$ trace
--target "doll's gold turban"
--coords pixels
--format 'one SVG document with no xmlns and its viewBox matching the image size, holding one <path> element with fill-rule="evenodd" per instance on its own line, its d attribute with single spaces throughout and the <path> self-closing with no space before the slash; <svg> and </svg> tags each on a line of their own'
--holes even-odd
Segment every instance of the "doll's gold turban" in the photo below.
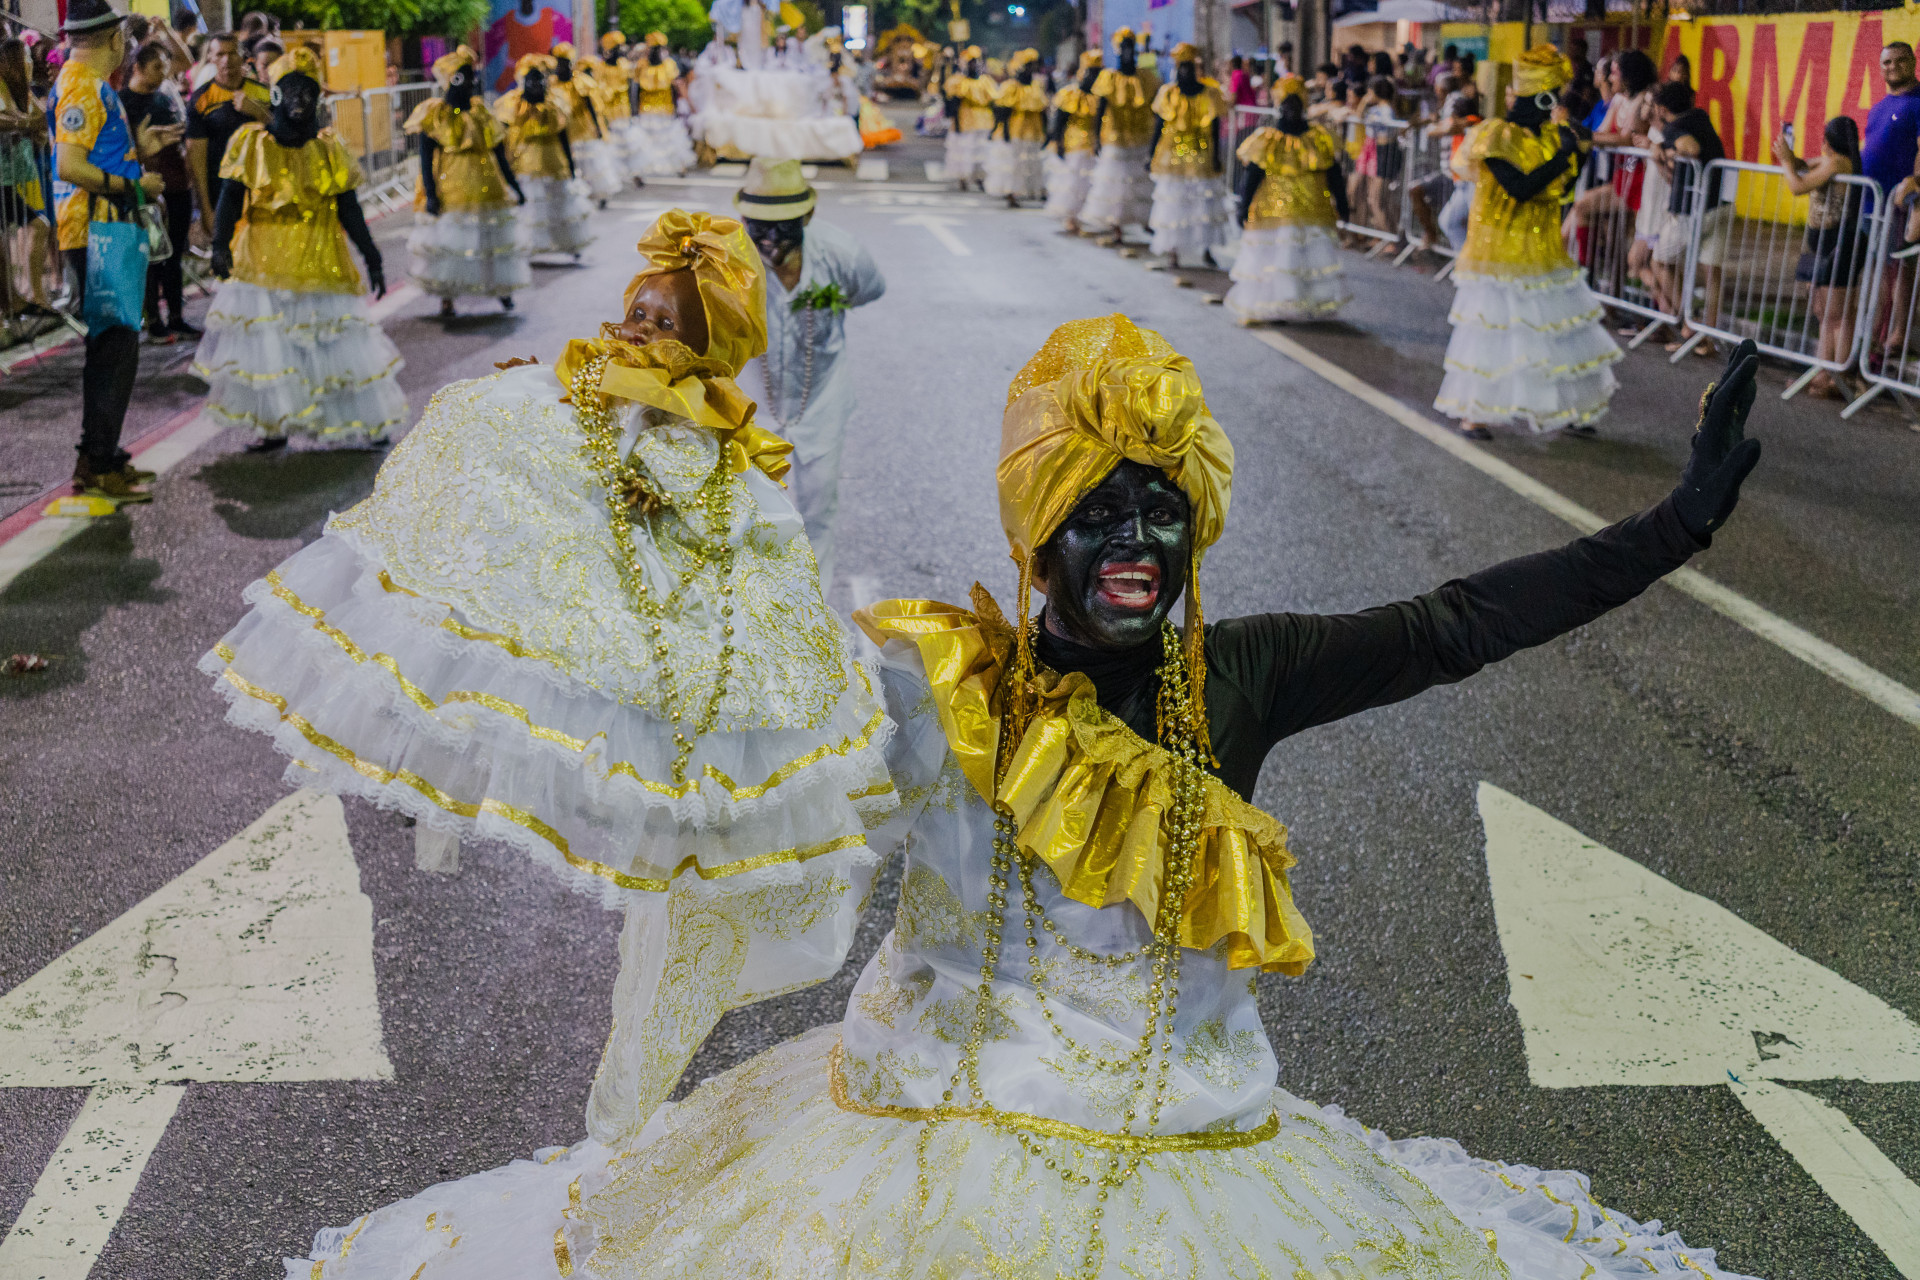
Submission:
<svg viewBox="0 0 1920 1280">
<path fill-rule="evenodd" d="M 647 263 L 628 285 L 623 298 L 623 316 L 631 307 L 633 298 L 644 281 L 655 274 L 692 269 L 706 314 L 709 343 L 706 355 L 726 366 L 732 376 L 767 348 L 768 336 L 765 314 L 765 285 L 761 258 L 738 220 L 715 215 L 675 209 L 661 215 L 636 246 Z"/>
</svg>

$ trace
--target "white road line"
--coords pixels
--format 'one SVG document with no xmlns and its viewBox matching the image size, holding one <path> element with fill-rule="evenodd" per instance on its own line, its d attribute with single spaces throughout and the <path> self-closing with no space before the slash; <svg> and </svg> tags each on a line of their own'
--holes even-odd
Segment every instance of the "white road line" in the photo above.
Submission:
<svg viewBox="0 0 1920 1280">
<path fill-rule="evenodd" d="M 961 225 L 961 220 L 934 214 L 916 214 L 894 220 L 896 226 L 924 226 L 954 257 L 971 257 L 971 249 L 953 232 L 952 228 Z"/>
<path fill-rule="evenodd" d="M 1818 1098 L 1769 1081 L 1749 1080 L 1727 1085 L 1753 1116 L 1885 1254 L 1904 1278 L 1920 1280 L 1920 1190 L 1843 1113 Z"/>
<path fill-rule="evenodd" d="M 37 1182 L 25 1207 L 0 1246 L 0 1275 L 10 1280 L 85 1280 L 127 1206 L 148 1161 L 184 1096 L 184 1086 L 156 1086 L 140 1088 L 93 1088 Z"/>
<path fill-rule="evenodd" d="M 389 290 L 385 297 L 374 301 L 370 305 L 371 318 L 377 323 L 382 322 L 401 309 L 422 297 L 422 291 L 413 283 L 406 283 Z"/>
<path fill-rule="evenodd" d="M 1693 569 L 1681 568 L 1662 580 L 1915 727 L 1920 729 L 1920 693 Z M 1357 397 L 1440 448 L 1581 531 L 1589 534 L 1612 523 L 1461 437 L 1335 363 L 1288 338 L 1266 330 L 1253 330 L 1253 336 L 1333 385 Z"/>
</svg>

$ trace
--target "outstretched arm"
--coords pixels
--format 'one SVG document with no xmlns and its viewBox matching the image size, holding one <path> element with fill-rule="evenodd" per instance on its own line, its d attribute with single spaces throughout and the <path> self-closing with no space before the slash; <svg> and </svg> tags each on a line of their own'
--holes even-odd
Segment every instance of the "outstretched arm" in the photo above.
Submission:
<svg viewBox="0 0 1920 1280">
<path fill-rule="evenodd" d="M 1734 350 L 1723 377 L 1705 393 L 1691 456 L 1678 487 L 1659 505 L 1555 550 L 1520 557 L 1452 582 L 1415 599 L 1347 615 L 1266 615 L 1228 621 L 1209 634 L 1209 666 L 1252 703 L 1264 721 L 1267 746 L 1304 729 L 1413 696 L 1436 685 L 1457 682 L 1506 657 L 1570 631 L 1631 600 L 1705 547 L 1733 510 L 1741 484 L 1759 458 L 1760 442 L 1743 438 L 1745 419 L 1753 403 L 1757 354 L 1751 340 Z"/>
</svg>

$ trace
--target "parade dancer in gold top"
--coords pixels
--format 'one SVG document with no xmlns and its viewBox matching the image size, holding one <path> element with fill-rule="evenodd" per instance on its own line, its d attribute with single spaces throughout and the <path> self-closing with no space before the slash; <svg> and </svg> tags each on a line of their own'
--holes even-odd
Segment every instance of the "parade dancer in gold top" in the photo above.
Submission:
<svg viewBox="0 0 1920 1280">
<path fill-rule="evenodd" d="M 1100 71 L 1091 91 L 1096 100 L 1099 134 L 1095 145 L 1097 158 L 1079 222 L 1086 230 L 1107 236 L 1109 243 L 1119 244 L 1128 225 L 1148 225 L 1153 198 L 1152 181 L 1148 168 L 1154 116 L 1151 105 L 1158 84 L 1154 76 L 1137 68 L 1137 41 L 1131 29 L 1122 27 L 1113 35 L 1118 65 Z"/>
<path fill-rule="evenodd" d="M 992 108 L 994 119 L 985 152 L 983 189 L 987 194 L 1006 198 L 1009 207 L 1018 207 L 1019 201 L 1043 199 L 1046 193 L 1042 153 L 1046 137 L 1045 114 L 1049 103 L 1044 86 L 1035 82 L 1039 53 L 1029 47 L 1008 60 L 1009 78 L 997 87 Z"/>
<path fill-rule="evenodd" d="M 962 52 L 961 63 L 964 74 L 948 77 L 942 88 L 952 126 L 945 140 L 945 176 L 963 190 L 983 177 L 986 142 L 993 123 L 992 102 L 996 86 L 983 74 L 981 49 L 970 45 Z"/>
<path fill-rule="evenodd" d="M 1237 153 L 1242 166 L 1237 211 L 1242 230 L 1240 250 L 1230 273 L 1233 282 L 1223 304 L 1243 324 L 1332 316 L 1348 299 L 1335 234 L 1336 220 L 1344 217 L 1348 198 L 1340 175 L 1338 143 L 1324 128 L 1306 119 L 1306 89 L 1299 76 L 1286 76 L 1274 87 L 1278 108 L 1273 126 L 1259 128 L 1242 142 Z"/>
<path fill-rule="evenodd" d="M 594 102 L 594 88 L 589 77 L 582 75 L 576 65 L 576 50 L 570 42 L 561 42 L 552 47 L 553 64 L 549 92 L 564 114 L 576 174 L 586 182 L 600 208 L 605 208 L 607 199 L 625 189 L 626 184 L 617 155 L 606 139 L 601 119 Z"/>
<path fill-rule="evenodd" d="M 1561 196 L 1574 184 L 1586 141 L 1582 129 L 1552 120 L 1560 89 L 1571 77 L 1571 65 L 1553 46 L 1537 46 L 1520 56 L 1506 117 L 1477 126 L 1460 150 L 1475 187 L 1467 240 L 1456 260 L 1452 334 L 1445 357 L 1446 373 L 1434 406 L 1471 438 L 1490 439 L 1488 424 L 1521 421 L 1536 432 L 1564 428 L 1590 435 L 1618 385 L 1610 367 L 1623 354 L 1601 324 L 1602 310 L 1565 245 L 1560 229 Z"/>
<path fill-rule="evenodd" d="M 1227 242 L 1225 193 L 1219 149 L 1224 103 L 1215 85 L 1199 75 L 1199 49 L 1184 41 L 1171 51 L 1177 74 L 1174 82 L 1161 86 L 1154 99 L 1150 170 L 1154 187 L 1149 222 L 1152 234 L 1150 253 L 1166 255 L 1169 266 L 1179 267 L 1181 255 L 1212 265 L 1212 249 Z"/>
<path fill-rule="evenodd" d="M 526 197 L 520 212 L 523 242 L 531 255 L 565 253 L 575 258 L 593 239 L 587 227 L 592 210 L 587 184 L 577 179 L 564 111 L 549 97 L 554 60 L 545 54 L 526 54 L 517 63 L 518 86 L 495 100 L 494 115 L 505 127 L 508 159 Z"/>
<path fill-rule="evenodd" d="M 407 416 L 407 400 L 394 378 L 404 361 L 368 310 L 361 273 L 349 253 L 349 242 L 360 251 L 375 296 L 386 294 L 383 265 L 356 196 L 363 175 L 340 138 L 319 124 L 323 71 L 313 50 L 299 45 L 269 66 L 273 108 L 268 123 L 244 123 L 229 142 L 220 169 L 221 185 L 212 237 L 212 268 L 224 282 L 213 300 L 192 368 L 210 385 L 206 409 L 216 420 L 254 432 L 251 449 L 380 447 Z"/>
<path fill-rule="evenodd" d="M 506 129 L 475 97 L 479 69 L 473 51 L 464 45 L 433 63 L 434 78 L 443 86 L 443 95 L 422 103 L 405 123 L 404 131 L 418 137 L 420 180 L 416 193 L 416 224 L 408 242 L 411 277 L 424 292 L 441 298 L 441 317 L 454 316 L 456 297 L 474 295 L 497 297 L 506 310 L 513 309 L 512 291 L 531 284 L 528 254 L 519 237 L 513 205 L 526 203 L 506 150 Z"/>
<path fill-rule="evenodd" d="M 1086 198 L 1096 161 L 1097 119 L 1098 104 L 1091 91 L 1101 69 L 1102 55 L 1098 49 L 1083 50 L 1078 63 L 1078 80 L 1059 89 L 1053 97 L 1053 122 L 1047 144 L 1049 151 L 1046 157 L 1047 213 L 1062 220 L 1066 232 L 1080 232 L 1079 215 Z"/>
<path fill-rule="evenodd" d="M 634 119 L 630 160 L 636 176 L 678 176 L 696 164 L 696 155 L 686 124 L 677 113 L 679 67 L 667 53 L 665 34 L 656 30 L 647 34 L 645 59 L 630 73 L 638 89 L 638 112 Z"/>
</svg>

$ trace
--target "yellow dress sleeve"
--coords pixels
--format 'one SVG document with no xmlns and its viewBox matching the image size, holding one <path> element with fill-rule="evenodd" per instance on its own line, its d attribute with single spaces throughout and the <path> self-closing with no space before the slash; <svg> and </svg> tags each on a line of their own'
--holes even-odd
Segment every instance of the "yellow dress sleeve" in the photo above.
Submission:
<svg viewBox="0 0 1920 1280">
<path fill-rule="evenodd" d="M 500 96 L 493 104 L 493 113 L 496 119 L 504 125 L 510 126 L 515 123 L 522 101 L 520 90 L 516 88 Z"/>
<path fill-rule="evenodd" d="M 406 134 L 418 134 L 425 133 L 444 145 L 443 141 L 432 129 L 437 117 L 444 113 L 444 100 L 439 98 L 431 98 L 419 104 L 407 118 L 402 127 Z"/>
<path fill-rule="evenodd" d="M 1175 100 L 1182 96 L 1174 85 L 1168 84 L 1160 87 L 1154 97 L 1151 108 L 1154 114 L 1164 120 L 1172 122 L 1181 104 Z"/>
<path fill-rule="evenodd" d="M 219 178 L 237 181 L 250 188 L 257 186 L 249 177 L 257 173 L 261 174 L 263 186 L 265 166 L 261 159 L 264 142 L 267 136 L 263 125 L 251 121 L 242 125 L 231 137 L 223 156 L 219 174 Z"/>
<path fill-rule="evenodd" d="M 1118 78 L 1117 72 L 1109 68 L 1100 71 L 1091 90 L 1092 96 L 1096 98 L 1107 98 L 1112 96 L 1115 84 Z"/>
<path fill-rule="evenodd" d="M 1236 150 L 1236 157 L 1241 163 L 1256 166 L 1271 172 L 1268 156 L 1269 149 L 1273 147 L 1275 138 L 1283 136 L 1275 129 L 1264 125 L 1242 140 Z"/>
</svg>

